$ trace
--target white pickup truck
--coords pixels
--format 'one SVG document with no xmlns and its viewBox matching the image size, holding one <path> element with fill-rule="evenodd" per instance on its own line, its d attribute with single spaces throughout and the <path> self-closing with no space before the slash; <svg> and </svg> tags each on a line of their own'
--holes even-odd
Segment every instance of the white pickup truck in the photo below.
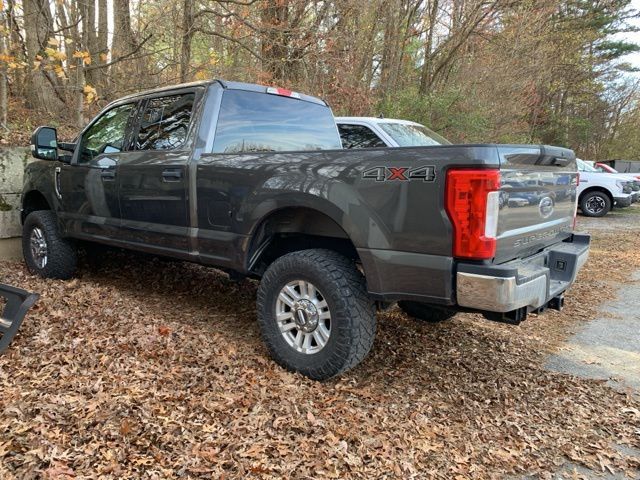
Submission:
<svg viewBox="0 0 640 480">
<path fill-rule="evenodd" d="M 599 171 L 581 159 L 576 159 L 578 171 L 580 175 L 580 179 L 578 189 L 578 205 L 580 209 L 585 216 L 596 217 L 601 217 L 607 214 L 615 204 L 616 207 L 628 207 L 633 203 L 634 199 L 632 184 L 626 176 L 622 174 L 606 174 Z"/>
<path fill-rule="evenodd" d="M 451 145 L 451 143 L 443 137 L 424 126 L 418 123 L 406 120 L 390 119 L 379 117 L 336 117 L 335 120 L 338 127 L 344 149 L 359 148 L 396 147 L 423 146 Z"/>
</svg>

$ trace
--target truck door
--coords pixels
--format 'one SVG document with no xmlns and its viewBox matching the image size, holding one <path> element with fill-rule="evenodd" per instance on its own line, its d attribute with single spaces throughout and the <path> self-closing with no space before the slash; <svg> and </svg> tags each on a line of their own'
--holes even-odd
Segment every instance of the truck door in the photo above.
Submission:
<svg viewBox="0 0 640 480">
<path fill-rule="evenodd" d="M 189 254 L 189 221 L 188 188 L 189 165 L 193 132 L 193 113 L 196 97 L 199 92 L 192 89 L 169 94 L 165 93 L 146 98 L 143 103 L 133 138 L 131 150 L 118 165 L 118 186 L 121 216 L 121 234 L 126 242 L 174 255 Z"/>
<path fill-rule="evenodd" d="M 120 214 L 117 192 L 116 167 L 126 153 L 130 139 L 131 127 L 137 111 L 138 101 L 115 106 L 100 115 L 81 134 L 70 164 L 64 164 L 56 172 L 56 183 L 61 188 L 57 189 L 63 211 L 59 215 L 66 231 L 73 236 L 90 238 L 96 236 L 118 238 Z"/>
</svg>

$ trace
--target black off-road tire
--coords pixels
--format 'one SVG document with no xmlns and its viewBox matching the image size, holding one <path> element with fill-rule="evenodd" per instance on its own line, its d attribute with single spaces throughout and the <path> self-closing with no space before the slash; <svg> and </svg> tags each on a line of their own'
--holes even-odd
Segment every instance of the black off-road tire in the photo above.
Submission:
<svg viewBox="0 0 640 480">
<path fill-rule="evenodd" d="M 357 269 L 354 262 L 334 251 L 322 249 L 309 249 L 286 254 L 273 262 L 263 276 L 257 293 L 257 315 L 263 338 L 271 356 L 279 364 L 289 370 L 299 372 L 313 380 L 325 380 L 340 374 L 360 363 L 366 356 L 373 345 L 376 328 L 376 313 L 374 301 L 367 294 L 364 277 Z M 276 318 L 276 301 L 281 290 L 287 283 L 300 280 L 312 283 L 324 297 L 331 313 L 331 332 L 326 344 L 321 350 L 315 353 L 301 353 L 288 344 L 278 326 Z"/>
<path fill-rule="evenodd" d="M 22 239 L 23 256 L 27 266 L 31 272 L 44 278 L 63 279 L 72 278 L 76 271 L 77 265 L 77 256 L 74 244 L 69 240 L 61 237 L 58 228 L 57 220 L 54 212 L 46 210 L 31 212 L 24 221 Z M 42 269 L 33 257 L 30 246 L 31 233 L 37 226 L 44 235 L 47 247 L 47 261 Z"/>
<path fill-rule="evenodd" d="M 606 193 L 599 191 L 592 191 L 588 192 L 581 197 L 579 203 L 582 214 L 588 217 L 602 217 L 606 215 L 611 210 L 612 206 L 612 201 Z M 591 202 L 598 197 L 599 201 L 605 206 L 602 210 L 596 212 L 589 208 L 589 202 Z"/>
<path fill-rule="evenodd" d="M 455 311 L 437 307 L 432 305 L 410 301 L 399 301 L 398 305 L 402 311 L 411 317 L 420 320 L 432 323 L 438 323 L 449 319 L 456 315 Z"/>
</svg>

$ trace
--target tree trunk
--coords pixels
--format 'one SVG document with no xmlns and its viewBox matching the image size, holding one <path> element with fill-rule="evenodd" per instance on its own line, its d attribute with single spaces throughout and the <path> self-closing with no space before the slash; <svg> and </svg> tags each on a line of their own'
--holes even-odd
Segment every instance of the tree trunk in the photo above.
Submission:
<svg viewBox="0 0 640 480">
<path fill-rule="evenodd" d="M 0 127 L 3 129 L 7 129 L 8 106 L 8 91 L 7 68 L 6 62 L 2 61 L 0 65 Z M 7 36 L 10 31 L 7 27 L 8 23 L 5 11 L 0 11 L 0 28 L 4 29 L 0 35 L 0 54 L 4 55 L 8 55 L 8 40 Z"/>
<path fill-rule="evenodd" d="M 114 30 L 112 48 L 112 61 L 122 57 L 129 55 L 137 49 L 137 46 L 131 26 L 130 5 L 129 0 L 113 0 L 114 14 Z M 126 86 L 128 90 L 133 90 L 141 88 L 144 77 L 144 73 L 140 62 L 135 59 L 128 59 L 115 63 L 110 69 L 110 75 L 112 84 Z M 125 92 L 111 92 L 117 95 Z M 126 78 L 130 79 L 129 82 L 125 81 Z"/>
<path fill-rule="evenodd" d="M 99 31 L 96 24 L 96 9 L 94 0 L 78 0 L 81 5 L 81 10 L 83 13 L 82 28 L 83 36 L 84 50 L 89 52 L 92 63 L 100 61 L 100 46 L 98 41 Z M 102 69 L 94 69 L 86 72 L 86 82 L 95 88 L 101 82 Z"/>
<path fill-rule="evenodd" d="M 107 0 L 98 0 L 98 6 L 97 33 L 95 39 L 95 50 L 91 50 L 93 63 L 99 65 L 106 64 L 108 52 L 108 15 Z M 93 85 L 96 89 L 99 96 L 104 96 L 108 89 L 108 81 L 107 70 L 103 68 L 96 68 L 91 71 Z"/>
<path fill-rule="evenodd" d="M 429 15 L 424 52 L 424 60 L 421 71 L 419 94 L 426 94 L 430 86 L 432 79 L 432 54 L 435 31 L 439 1 L 437 0 L 430 0 L 429 9 Z"/>
<path fill-rule="evenodd" d="M 287 81 L 287 70 L 286 66 L 288 58 L 288 36 L 286 30 L 288 27 L 288 22 L 289 4 L 288 0 L 281 0 L 276 2 L 272 1 L 266 1 L 262 11 L 262 25 L 265 32 L 262 40 L 261 51 L 261 55 L 263 59 L 263 70 L 270 74 L 272 81 Z"/>
<path fill-rule="evenodd" d="M 48 0 L 24 0 L 23 4 L 24 14 L 25 41 L 27 54 L 27 64 L 34 65 L 37 56 L 46 57 L 45 50 L 48 39 L 53 37 L 53 23 Z M 30 72 L 26 94 L 27 103 L 29 107 L 46 111 L 51 114 L 59 114 L 64 105 L 61 99 L 57 94 L 56 90 L 57 80 L 50 72 L 45 72 L 40 67 Z"/>
<path fill-rule="evenodd" d="M 191 59 L 191 48 L 193 33 L 193 0 L 184 0 L 183 5 L 183 12 L 182 33 L 181 46 L 180 69 L 180 82 L 186 82 L 188 78 Z"/>
</svg>

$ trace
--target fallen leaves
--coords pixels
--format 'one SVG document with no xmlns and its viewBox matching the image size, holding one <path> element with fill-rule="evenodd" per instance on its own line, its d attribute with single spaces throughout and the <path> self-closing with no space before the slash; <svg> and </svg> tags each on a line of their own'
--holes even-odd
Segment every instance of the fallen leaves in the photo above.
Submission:
<svg viewBox="0 0 640 480">
<path fill-rule="evenodd" d="M 605 259 L 607 238 L 597 239 L 590 263 L 561 313 L 550 311 L 517 327 L 491 323 L 471 314 L 459 315 L 452 321 L 434 326 L 412 321 L 395 308 L 380 315 L 379 332 L 372 354 L 358 369 L 330 382 L 318 383 L 284 371 L 267 358 L 251 308 L 255 301 L 255 283 L 234 284 L 218 271 L 194 265 L 164 262 L 133 254 L 108 253 L 101 267 L 81 269 L 81 277 L 73 283 L 39 279 L 29 275 L 21 264 L 0 264 L 3 281 L 41 293 L 38 309 L 31 310 L 10 350 L 0 360 L 0 478 L 146 478 L 496 478 L 549 477 L 569 461 L 597 472 L 615 472 L 637 477 L 640 466 L 634 449 L 626 453 L 615 446 L 640 447 L 640 401 L 596 381 L 584 380 L 545 371 L 544 357 L 580 319 L 592 317 L 605 285 L 598 271 L 613 268 L 610 262 L 637 258 L 638 239 L 628 236 L 611 259 Z M 598 290 L 598 298 L 586 293 Z"/>
</svg>

